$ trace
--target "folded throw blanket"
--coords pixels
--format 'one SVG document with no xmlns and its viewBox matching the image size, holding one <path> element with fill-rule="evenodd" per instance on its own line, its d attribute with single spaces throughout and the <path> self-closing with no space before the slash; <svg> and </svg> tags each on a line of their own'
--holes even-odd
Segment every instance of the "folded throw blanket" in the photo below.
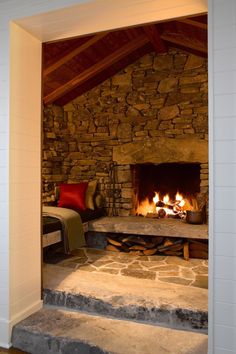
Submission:
<svg viewBox="0 0 236 354">
<path fill-rule="evenodd" d="M 68 253 L 75 249 L 79 248 L 85 245 L 85 241 L 83 227 L 80 215 L 73 210 L 61 207 L 43 206 L 43 216 L 49 216 L 57 218 L 61 221 L 64 241 L 64 245 L 65 253 Z"/>
</svg>

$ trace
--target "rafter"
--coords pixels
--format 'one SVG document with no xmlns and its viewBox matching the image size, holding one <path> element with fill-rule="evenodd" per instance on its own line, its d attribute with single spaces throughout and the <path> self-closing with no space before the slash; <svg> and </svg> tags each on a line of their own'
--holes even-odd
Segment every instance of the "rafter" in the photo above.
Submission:
<svg viewBox="0 0 236 354">
<path fill-rule="evenodd" d="M 177 21 L 183 23 L 184 23 L 192 26 L 206 30 L 207 30 L 208 26 L 206 23 L 199 22 L 191 19 L 181 19 Z"/>
<path fill-rule="evenodd" d="M 143 29 L 152 44 L 154 48 L 157 53 L 166 53 L 167 51 L 167 49 L 163 40 L 162 40 L 158 30 L 155 25 L 148 25 L 150 26 L 145 26 Z"/>
<path fill-rule="evenodd" d="M 144 35 L 140 35 L 132 41 L 124 45 L 103 59 L 93 65 L 89 68 L 85 70 L 66 83 L 55 90 L 46 96 L 44 98 L 44 103 L 47 104 L 51 103 L 67 93 L 76 87 L 77 87 L 95 75 L 106 69 L 129 54 L 138 49 L 142 47 L 149 42 L 148 38 Z"/>
<path fill-rule="evenodd" d="M 84 51 L 88 48 L 93 45 L 101 39 L 105 37 L 108 34 L 104 32 L 104 33 L 99 34 L 94 36 L 86 42 L 65 55 L 60 59 L 46 68 L 43 72 L 43 77 L 45 77 L 57 69 L 65 64 L 73 58 Z"/>
<path fill-rule="evenodd" d="M 167 42 L 179 45 L 183 47 L 190 48 L 199 52 L 206 53 L 207 53 L 207 44 L 194 40 L 188 40 L 182 35 L 181 35 L 174 33 L 163 33 L 161 36 L 162 39 Z"/>
</svg>

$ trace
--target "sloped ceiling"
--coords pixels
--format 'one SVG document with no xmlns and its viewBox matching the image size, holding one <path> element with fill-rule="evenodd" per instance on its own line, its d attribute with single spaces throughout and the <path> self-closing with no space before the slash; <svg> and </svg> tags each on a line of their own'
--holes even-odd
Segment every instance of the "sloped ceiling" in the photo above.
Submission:
<svg viewBox="0 0 236 354">
<path fill-rule="evenodd" d="M 50 43 L 44 43 L 43 48 L 43 98 L 44 104 L 57 103 L 55 104 L 63 105 L 96 86 L 147 53 L 154 51 L 160 54 L 166 53 L 170 47 L 175 47 L 200 56 L 207 57 L 207 15 L 203 15 L 195 17 L 185 18 L 174 21 L 169 21 L 156 24 L 130 28 L 114 31 L 100 33 L 98 34 Z"/>
</svg>

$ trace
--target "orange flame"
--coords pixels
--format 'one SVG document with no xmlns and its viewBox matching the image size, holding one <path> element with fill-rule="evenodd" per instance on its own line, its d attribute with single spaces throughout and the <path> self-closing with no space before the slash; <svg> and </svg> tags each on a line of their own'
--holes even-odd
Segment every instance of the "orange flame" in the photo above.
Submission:
<svg viewBox="0 0 236 354">
<path fill-rule="evenodd" d="M 169 203 L 169 199 L 170 199 L 168 194 L 167 194 L 163 197 L 163 201 L 166 205 L 167 204 Z"/>
<path fill-rule="evenodd" d="M 155 204 L 160 200 L 159 195 L 156 191 L 155 194 L 155 195 L 153 199 L 154 204 Z"/>
</svg>

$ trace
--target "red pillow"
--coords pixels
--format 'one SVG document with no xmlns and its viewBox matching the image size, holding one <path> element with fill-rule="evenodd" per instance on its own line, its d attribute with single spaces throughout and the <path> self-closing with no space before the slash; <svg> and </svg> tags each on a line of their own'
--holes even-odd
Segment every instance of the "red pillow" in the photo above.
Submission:
<svg viewBox="0 0 236 354">
<path fill-rule="evenodd" d="M 88 184 L 87 182 L 80 182 L 82 183 L 70 184 L 66 184 L 62 183 L 60 186 L 60 195 L 58 203 L 59 208 L 60 207 L 71 208 L 71 209 L 76 208 L 74 209 L 84 210 L 86 209 L 85 198 L 87 188 Z"/>
</svg>

